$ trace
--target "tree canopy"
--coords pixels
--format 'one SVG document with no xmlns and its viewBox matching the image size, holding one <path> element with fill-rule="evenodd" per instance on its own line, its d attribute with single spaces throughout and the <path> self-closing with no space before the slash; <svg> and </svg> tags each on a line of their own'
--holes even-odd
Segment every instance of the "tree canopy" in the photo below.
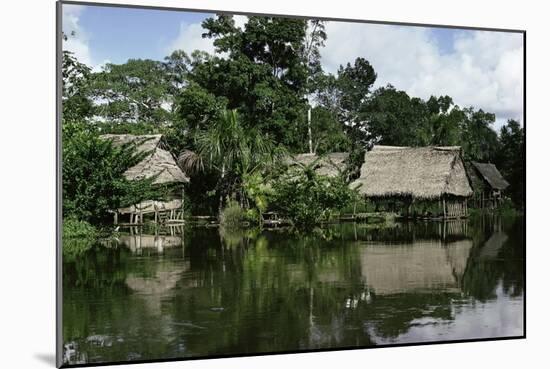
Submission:
<svg viewBox="0 0 550 369">
<path fill-rule="evenodd" d="M 106 157 L 117 158 L 117 151 L 104 147 L 94 138 L 100 133 L 162 133 L 171 151 L 191 173 L 191 206 L 200 211 L 217 208 L 220 200 L 230 198 L 246 203 L 265 204 L 272 189 L 257 185 L 258 179 L 269 175 L 269 163 L 277 164 L 282 153 L 304 153 L 310 150 L 318 154 L 342 151 L 350 153 L 347 180 L 357 174 L 364 152 L 376 144 L 403 146 L 462 146 L 465 160 L 495 162 L 511 185 L 510 193 L 521 207 L 524 190 L 524 131 L 517 121 L 511 120 L 497 133 L 494 128 L 495 115 L 477 108 L 458 106 L 450 96 L 431 96 L 426 99 L 412 96 L 392 85 L 377 86 L 377 73 L 367 58 L 359 57 L 339 66 L 333 74 L 322 69 L 321 51 L 328 37 L 323 21 L 260 16 L 250 16 L 241 28 L 230 15 L 217 15 L 203 21 L 203 37 L 212 40 L 216 53 L 174 51 L 163 60 L 131 59 L 122 64 L 108 64 L 98 72 L 81 63 L 69 51 L 63 54 L 63 121 L 83 127 L 79 136 L 66 136 L 72 152 L 64 152 L 64 160 L 77 160 L 72 155 L 79 152 L 88 161 L 93 150 L 102 150 Z M 85 132 L 97 146 L 75 147 Z M 120 180 L 121 169 L 117 167 L 111 177 Z M 278 188 L 291 191 L 293 187 L 278 182 Z M 310 179 L 304 183 L 326 185 L 323 181 Z"/>
</svg>

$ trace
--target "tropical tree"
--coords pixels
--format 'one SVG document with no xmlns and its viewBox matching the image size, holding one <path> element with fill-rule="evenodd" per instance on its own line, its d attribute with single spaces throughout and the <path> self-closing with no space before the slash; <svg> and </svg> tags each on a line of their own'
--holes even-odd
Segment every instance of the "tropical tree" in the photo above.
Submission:
<svg viewBox="0 0 550 369">
<path fill-rule="evenodd" d="M 510 183 L 510 187 L 507 191 L 511 194 L 513 202 L 522 208 L 524 205 L 525 183 L 525 133 L 519 122 L 515 120 L 508 120 L 507 124 L 502 127 L 500 131 L 500 148 L 496 158 L 496 163 L 503 175 Z"/>
<path fill-rule="evenodd" d="M 68 121 L 83 120 L 91 117 L 94 112 L 94 107 L 90 95 L 90 88 L 91 68 L 77 60 L 73 53 L 68 51 L 64 51 L 62 61 L 62 99 L 63 113 L 62 117 L 64 121 Z"/>
<path fill-rule="evenodd" d="M 307 68 L 303 61 L 301 51 L 305 42 L 307 25 L 305 20 L 274 17 L 250 16 L 244 28 L 237 27 L 232 16 L 221 15 L 206 19 L 202 24 L 205 32 L 202 36 L 212 39 L 217 52 L 224 53 L 223 57 L 216 55 L 195 64 L 189 79 L 216 97 L 223 97 L 227 99 L 227 109 L 238 109 L 244 126 L 257 128 L 262 134 L 267 134 L 275 140 L 293 150 L 302 150 L 306 141 L 305 116 L 308 109 L 304 98 L 306 91 Z"/>
<path fill-rule="evenodd" d="M 367 123 L 367 137 L 369 142 L 387 145 L 406 146 L 423 146 L 429 143 L 430 139 L 430 132 L 428 124 L 428 111 L 424 102 L 418 98 L 411 98 L 406 92 L 397 90 L 393 86 L 389 85 L 386 87 L 380 88 L 375 91 L 369 99 L 362 111 L 362 116 Z"/>
<path fill-rule="evenodd" d="M 429 128 L 431 131 L 431 140 L 430 144 L 436 146 L 453 146 L 460 145 L 460 125 L 464 118 L 464 113 L 461 108 L 454 104 L 452 98 L 448 96 L 442 96 L 438 97 L 432 96 L 426 101 L 429 117 Z"/>
<path fill-rule="evenodd" d="M 196 151 L 186 150 L 181 153 L 178 159 L 181 166 L 192 173 L 202 171 L 206 168 L 215 171 L 218 175 L 217 189 L 219 198 L 219 209 L 223 208 L 224 198 L 233 198 L 239 196 L 242 203 L 243 197 L 242 179 L 248 175 L 266 168 L 273 164 L 276 158 L 282 156 L 282 152 L 269 137 L 260 133 L 257 129 L 245 128 L 241 122 L 237 110 L 226 110 L 221 114 L 221 118 L 214 121 L 207 130 L 202 130 L 196 134 L 194 144 Z"/>
<path fill-rule="evenodd" d="M 94 126 L 85 123 L 75 122 L 66 122 L 62 125 L 63 145 L 62 155 L 63 161 L 63 218 L 73 218 L 95 224 L 110 221 L 111 217 L 110 211 L 121 207 L 138 203 L 145 199 L 161 199 L 165 197 L 166 193 L 164 188 L 153 186 L 154 177 L 137 181 L 127 181 L 123 174 L 127 169 L 141 161 L 147 153 L 136 153 L 136 144 L 127 144 L 117 147 L 110 141 L 101 138 Z"/>
<path fill-rule="evenodd" d="M 105 65 L 103 71 L 94 74 L 91 89 L 92 95 L 99 103 L 97 107 L 97 114 L 108 120 L 116 122 L 135 122 L 139 121 L 157 125 L 171 121 L 170 107 L 174 100 L 170 95 L 173 79 L 166 74 L 166 69 L 162 62 L 152 60 L 130 59 L 126 63 L 118 65 L 109 63 Z"/>
<path fill-rule="evenodd" d="M 306 94 L 305 98 L 307 102 L 307 119 L 308 143 L 309 153 L 315 153 L 312 134 L 312 122 L 311 124 L 312 113 L 311 100 L 310 95 L 313 95 L 317 89 L 318 85 L 316 81 L 323 73 L 321 62 L 320 48 L 323 47 L 327 37 L 325 30 L 325 23 L 320 20 L 312 20 L 307 23 L 306 35 L 300 51 L 300 56 L 307 71 L 306 86 Z"/>
<path fill-rule="evenodd" d="M 460 143 L 464 151 L 465 160 L 472 160 L 486 162 L 493 161 L 499 149 L 498 134 L 493 130 L 492 126 L 495 120 L 495 115 L 484 111 L 480 109 L 476 110 L 472 107 L 463 109 L 464 117 L 460 127 L 461 135 Z"/>
<path fill-rule="evenodd" d="M 329 218 L 332 211 L 341 209 L 351 204 L 355 197 L 355 191 L 351 190 L 341 176 L 331 177 L 316 174 L 314 168 L 320 159 L 320 158 L 307 165 L 299 164 L 282 175 L 277 177 L 273 182 L 273 205 L 282 215 L 286 217 L 296 226 L 302 228 L 310 228 L 321 221 Z"/>
</svg>

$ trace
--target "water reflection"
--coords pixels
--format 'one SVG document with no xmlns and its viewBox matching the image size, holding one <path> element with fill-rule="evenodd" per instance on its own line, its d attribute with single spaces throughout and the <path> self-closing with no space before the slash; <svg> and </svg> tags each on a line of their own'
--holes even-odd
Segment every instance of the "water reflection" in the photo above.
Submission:
<svg viewBox="0 0 550 369">
<path fill-rule="evenodd" d="M 523 335 L 523 220 L 481 219 L 451 223 L 398 223 L 385 227 L 349 223 L 330 226 L 302 235 L 287 230 L 267 231 L 252 230 L 234 231 L 221 228 L 188 228 L 151 234 L 136 229 L 120 235 L 117 242 L 109 247 L 98 245 L 75 260 L 64 262 L 64 331 L 66 362 L 73 363 L 269 352 L 318 348 L 366 346 L 379 344 Z"/>
<path fill-rule="evenodd" d="M 406 292 L 425 293 L 431 293 L 435 290 L 453 292 L 459 292 L 462 279 L 470 251 L 473 246 L 473 240 L 467 240 L 452 242 L 446 244 L 436 240 L 421 240 L 412 244 L 397 244 L 389 246 L 380 244 L 367 245 L 360 250 L 360 257 L 362 274 L 365 278 L 368 285 L 378 295 L 388 295 Z"/>
</svg>

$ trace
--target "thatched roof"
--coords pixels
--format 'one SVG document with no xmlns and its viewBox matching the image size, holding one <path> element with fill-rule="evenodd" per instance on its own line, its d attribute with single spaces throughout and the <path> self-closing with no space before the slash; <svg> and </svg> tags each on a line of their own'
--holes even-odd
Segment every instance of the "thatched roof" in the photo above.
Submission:
<svg viewBox="0 0 550 369">
<path fill-rule="evenodd" d="M 380 197 L 409 196 L 419 199 L 435 199 L 445 195 L 451 195 L 465 197 L 471 196 L 473 192 L 462 160 L 460 147 L 422 147 L 414 148 L 408 147 L 376 146 L 366 153 L 364 163 L 361 168 L 361 173 L 359 178 L 350 184 L 350 188 L 358 188 L 359 193 L 367 197 Z"/>
<path fill-rule="evenodd" d="M 343 173 L 346 166 L 346 161 L 349 155 L 348 153 L 342 152 L 336 152 L 323 155 L 319 155 L 310 153 L 295 154 L 287 158 L 287 164 L 291 165 L 296 164 L 300 164 L 306 166 L 311 165 L 315 160 L 319 159 L 315 166 L 315 172 L 320 175 L 331 177 L 335 177 Z"/>
<path fill-rule="evenodd" d="M 149 178 L 157 176 L 153 183 L 155 184 L 172 183 L 185 183 L 190 181 L 184 172 L 180 169 L 171 153 L 165 149 L 162 143 L 162 135 L 158 134 L 154 135 L 107 134 L 100 136 L 104 139 L 111 140 L 114 145 L 121 145 L 131 143 L 136 144 L 136 149 L 138 153 L 143 153 L 147 152 L 148 154 L 142 161 L 127 170 L 123 175 L 129 180 L 137 180 Z"/>
<path fill-rule="evenodd" d="M 485 163 L 471 162 L 476 169 L 480 176 L 484 179 L 486 183 L 490 185 L 493 189 L 502 190 L 506 189 L 510 185 L 502 176 L 494 164 L 489 163 Z"/>
</svg>

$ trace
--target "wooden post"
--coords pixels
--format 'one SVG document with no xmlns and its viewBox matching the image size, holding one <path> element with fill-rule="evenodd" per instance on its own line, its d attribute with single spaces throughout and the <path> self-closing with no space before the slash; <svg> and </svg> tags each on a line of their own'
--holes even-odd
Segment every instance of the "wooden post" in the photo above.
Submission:
<svg viewBox="0 0 550 369">
<path fill-rule="evenodd" d="M 118 223 L 118 213 L 115 209 L 114 214 L 114 224 L 117 225 Z"/>
<path fill-rule="evenodd" d="M 445 218 L 447 217 L 446 204 L 444 196 L 442 197 L 443 211 L 443 217 Z"/>
</svg>

